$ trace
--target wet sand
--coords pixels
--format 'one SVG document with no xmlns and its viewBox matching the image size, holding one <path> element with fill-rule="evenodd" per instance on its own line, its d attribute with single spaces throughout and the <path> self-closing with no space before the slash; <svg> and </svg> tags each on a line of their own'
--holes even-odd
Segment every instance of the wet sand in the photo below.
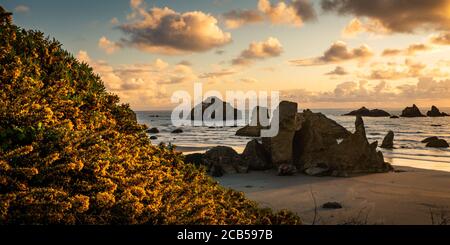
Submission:
<svg viewBox="0 0 450 245">
<path fill-rule="evenodd" d="M 395 166 L 398 172 L 378 174 L 363 175 L 349 178 L 315 177 L 300 175 L 289 177 L 279 177 L 274 171 L 255 172 L 244 174 L 227 175 L 216 180 L 222 185 L 245 193 L 247 197 L 258 202 L 263 206 L 275 209 L 288 209 L 295 212 L 302 217 L 305 223 L 312 224 L 316 215 L 315 224 L 323 224 L 327 225 L 351 223 L 397 225 L 428 225 L 441 222 L 441 214 L 450 218 L 450 172 L 429 170 L 400 166 Z M 327 202 L 340 202 L 344 208 L 335 210 L 325 210 L 320 207 Z M 435 217 L 432 222 L 431 211 Z"/>
</svg>

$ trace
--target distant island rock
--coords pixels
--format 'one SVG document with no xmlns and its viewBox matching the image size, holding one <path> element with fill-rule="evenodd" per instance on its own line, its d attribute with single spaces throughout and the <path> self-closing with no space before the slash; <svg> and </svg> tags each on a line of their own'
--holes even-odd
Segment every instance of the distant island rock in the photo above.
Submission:
<svg viewBox="0 0 450 245">
<path fill-rule="evenodd" d="M 426 116 L 422 114 L 419 108 L 414 104 L 412 107 L 406 107 L 402 112 L 401 117 L 426 117 Z"/>
<path fill-rule="evenodd" d="M 383 110 L 377 109 L 370 110 L 365 107 L 363 107 L 359 109 L 343 115 L 344 116 L 353 116 L 372 117 L 388 117 L 392 116 L 387 112 Z"/>
<path fill-rule="evenodd" d="M 427 116 L 430 117 L 443 117 L 450 116 L 450 115 L 446 114 L 448 113 L 440 112 L 440 111 L 437 107 L 433 105 L 430 111 L 427 112 Z"/>
<path fill-rule="evenodd" d="M 394 115 L 389 118 L 393 119 L 399 119 L 401 117 Z"/>
<path fill-rule="evenodd" d="M 203 117 L 205 116 L 205 111 L 212 106 L 213 106 L 217 103 L 222 104 L 223 112 L 223 116 L 222 114 L 223 121 L 238 120 L 242 118 L 242 112 L 235 108 L 229 103 L 223 101 L 216 97 L 210 97 L 200 104 L 197 105 L 191 110 L 190 117 L 192 121 L 197 120 L 208 121 L 212 121 L 216 119 L 215 111 L 212 109 L 216 109 L 215 108 L 211 108 L 212 112 L 211 115 L 207 115 L 206 114 L 207 118 Z M 201 115 L 196 115 L 196 113 L 201 113 Z"/>
</svg>

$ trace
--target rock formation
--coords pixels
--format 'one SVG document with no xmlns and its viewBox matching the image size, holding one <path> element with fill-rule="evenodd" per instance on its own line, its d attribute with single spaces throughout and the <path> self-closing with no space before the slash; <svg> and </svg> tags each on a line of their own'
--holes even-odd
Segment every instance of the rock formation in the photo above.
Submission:
<svg viewBox="0 0 450 245">
<path fill-rule="evenodd" d="M 211 113 L 210 115 L 206 115 L 206 119 L 204 116 L 205 116 L 205 111 L 216 103 L 222 103 L 223 114 L 222 117 L 223 121 L 232 120 L 237 120 L 242 118 L 242 112 L 233 107 L 230 103 L 225 102 L 216 97 L 212 97 L 205 100 L 205 101 L 200 104 L 195 106 L 191 111 L 190 116 L 192 121 L 197 120 L 202 120 L 211 121 L 215 119 L 216 119 L 215 110 L 214 112 L 215 107 L 211 107 Z M 200 115 L 196 115 L 196 110 L 200 113 L 202 114 Z"/>
<path fill-rule="evenodd" d="M 248 167 L 237 152 L 233 149 L 229 147 L 219 146 L 213 148 L 205 153 L 202 160 L 204 165 L 207 167 L 210 174 L 215 177 L 220 177 L 225 174 L 242 173 L 248 173 Z"/>
<path fill-rule="evenodd" d="M 384 161 L 383 153 L 377 151 L 377 142 L 370 144 L 366 137 L 364 123 L 361 116 L 357 116 L 355 124 L 356 131 L 352 134 L 341 130 L 335 131 L 340 127 L 335 127 L 332 134 L 325 134 L 313 124 L 309 126 L 305 126 L 299 131 L 296 144 L 299 148 L 299 157 L 296 162 L 298 168 L 308 174 L 315 173 L 322 175 L 345 176 L 356 173 L 363 173 L 384 172 L 392 170 L 392 166 Z"/>
<path fill-rule="evenodd" d="M 399 119 L 401 117 L 394 115 L 389 118 L 393 119 Z"/>
<path fill-rule="evenodd" d="M 263 144 L 264 148 L 269 154 L 271 162 L 276 166 L 283 164 L 292 164 L 293 148 L 293 142 L 296 131 L 300 130 L 301 124 L 301 119 L 298 115 L 298 107 L 297 103 L 282 101 L 277 109 L 279 113 L 279 132 L 277 136 L 270 138 L 263 138 Z"/>
<path fill-rule="evenodd" d="M 178 128 L 178 129 L 173 130 L 172 133 L 173 134 L 178 134 L 183 133 L 183 130 Z"/>
<path fill-rule="evenodd" d="M 355 116 L 372 117 L 390 117 L 391 115 L 387 112 L 382 110 L 376 109 L 370 110 L 365 107 L 363 107 L 359 109 L 351 112 L 347 114 L 344 114 L 344 116 Z"/>
<path fill-rule="evenodd" d="M 157 128 L 153 128 L 149 129 L 145 132 L 151 134 L 156 134 L 160 132 Z"/>
<path fill-rule="evenodd" d="M 269 112 L 267 108 L 265 108 L 257 106 L 253 111 L 252 113 L 252 117 L 250 120 L 250 124 L 240 129 L 236 132 L 236 136 L 247 137 L 260 137 L 261 135 L 261 130 L 268 127 L 264 127 L 263 125 L 269 125 L 270 121 Z M 265 121 L 261 121 L 261 119 L 263 120 Z"/>
<path fill-rule="evenodd" d="M 433 137 L 426 139 L 424 143 L 428 143 L 426 145 L 426 147 L 435 148 L 449 148 L 450 146 L 446 140 L 437 138 L 438 137 Z"/>
<path fill-rule="evenodd" d="M 281 176 L 292 176 L 296 174 L 297 173 L 297 169 L 294 165 L 290 164 L 283 164 L 278 167 L 278 175 Z"/>
<path fill-rule="evenodd" d="M 429 137 L 421 141 L 423 143 L 428 143 L 434 141 L 439 140 L 439 138 L 435 136 L 431 137 Z"/>
<path fill-rule="evenodd" d="M 250 170 L 266 170 L 271 169 L 274 167 L 269 157 L 262 144 L 261 144 L 256 140 L 251 140 L 247 145 L 244 151 L 241 156 L 243 161 L 248 165 Z"/>
<path fill-rule="evenodd" d="M 425 115 L 423 115 L 418 107 L 414 104 L 412 107 L 408 107 L 403 110 L 401 116 L 402 117 L 425 117 Z"/>
<path fill-rule="evenodd" d="M 431 110 L 427 112 L 427 116 L 430 117 L 442 117 L 449 116 L 449 115 L 443 112 L 439 112 L 441 111 L 435 106 L 432 106 Z"/>
<path fill-rule="evenodd" d="M 394 136 L 395 136 L 393 131 L 389 131 L 387 135 L 385 137 L 382 143 L 381 148 L 388 149 L 393 149 L 394 147 Z"/>
</svg>

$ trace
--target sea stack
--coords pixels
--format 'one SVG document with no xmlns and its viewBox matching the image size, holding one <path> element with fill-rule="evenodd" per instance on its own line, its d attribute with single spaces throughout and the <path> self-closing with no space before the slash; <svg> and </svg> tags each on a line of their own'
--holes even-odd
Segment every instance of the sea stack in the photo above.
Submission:
<svg viewBox="0 0 450 245">
<path fill-rule="evenodd" d="M 425 117 L 425 115 L 423 115 L 418 107 L 415 104 L 411 107 L 406 107 L 402 112 L 401 117 Z"/>
<path fill-rule="evenodd" d="M 388 117 L 392 116 L 387 112 L 379 109 L 376 109 L 370 110 L 365 107 L 363 107 L 359 109 L 343 115 L 346 116 L 355 116 L 372 117 Z"/>
<path fill-rule="evenodd" d="M 430 111 L 427 112 L 427 116 L 430 117 L 442 117 L 449 116 L 449 115 L 443 112 L 440 112 L 440 111 L 437 107 L 433 105 Z"/>
<path fill-rule="evenodd" d="M 387 135 L 385 137 L 382 143 L 381 148 L 388 149 L 393 149 L 394 147 L 394 133 L 393 131 L 389 131 Z"/>
</svg>

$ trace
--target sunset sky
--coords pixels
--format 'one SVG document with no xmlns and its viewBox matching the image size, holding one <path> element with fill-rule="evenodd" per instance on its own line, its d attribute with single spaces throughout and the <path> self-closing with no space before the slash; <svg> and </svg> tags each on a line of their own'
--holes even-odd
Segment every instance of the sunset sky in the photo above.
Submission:
<svg viewBox="0 0 450 245">
<path fill-rule="evenodd" d="M 83 61 L 89 63 L 102 78 L 108 90 L 119 95 L 123 102 L 130 103 L 135 110 L 167 109 L 176 106 L 170 103 L 171 93 L 177 90 L 192 91 L 194 82 L 203 82 L 205 90 L 280 90 L 284 98 L 299 102 L 301 108 L 354 108 L 362 106 L 385 108 L 399 108 L 416 103 L 424 108 L 435 104 L 442 107 L 450 107 L 450 0 L 310 0 L 271 1 L 267 0 L 160 0 L 156 1 L 128 0 L 67 1 L 47 0 L 32 1 L 2 0 L 0 4 L 13 13 L 16 24 L 27 29 L 38 29 L 63 43 L 63 47 Z"/>
</svg>

